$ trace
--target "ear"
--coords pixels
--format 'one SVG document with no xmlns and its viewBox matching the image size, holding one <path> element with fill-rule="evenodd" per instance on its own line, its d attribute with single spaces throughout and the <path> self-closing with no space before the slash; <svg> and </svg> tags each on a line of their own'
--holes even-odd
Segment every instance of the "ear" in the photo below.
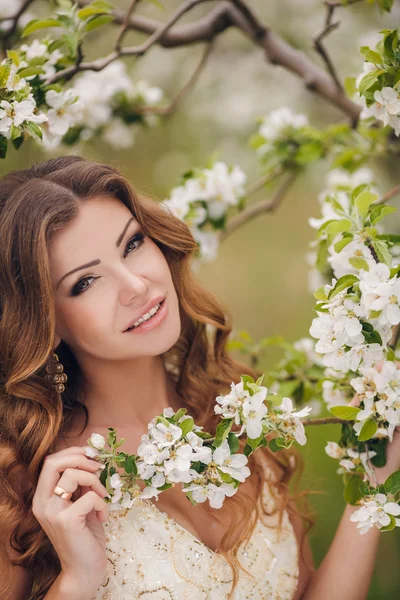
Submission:
<svg viewBox="0 0 400 600">
<path fill-rule="evenodd" d="M 56 334 L 54 338 L 53 349 L 55 350 L 58 346 L 60 344 L 61 340 L 60 336 L 59 336 Z"/>
</svg>

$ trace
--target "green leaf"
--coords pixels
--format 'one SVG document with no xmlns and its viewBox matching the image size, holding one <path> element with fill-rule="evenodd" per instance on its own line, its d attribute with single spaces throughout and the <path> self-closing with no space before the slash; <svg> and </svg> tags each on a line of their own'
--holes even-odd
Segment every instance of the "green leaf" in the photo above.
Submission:
<svg viewBox="0 0 400 600">
<path fill-rule="evenodd" d="M 20 57 L 19 53 L 13 50 L 7 49 L 6 52 L 7 58 L 8 58 L 17 66 L 19 66 L 20 62 Z"/>
<path fill-rule="evenodd" d="M 364 55 L 365 60 L 374 64 L 379 64 L 382 62 L 382 58 L 380 54 L 377 52 L 372 50 L 367 46 L 361 46 L 359 50 L 362 55 L 363 57 Z"/>
<path fill-rule="evenodd" d="M 27 77 L 31 76 L 45 73 L 45 71 L 43 68 L 36 66 L 37 67 L 31 66 L 25 68 L 18 72 L 19 77 Z"/>
<path fill-rule="evenodd" d="M 360 95 L 363 95 L 365 91 L 372 87 L 376 82 L 378 78 L 378 74 L 377 76 L 378 71 L 374 71 L 365 75 L 360 82 L 358 87 Z"/>
<path fill-rule="evenodd" d="M 362 490 L 359 488 L 362 483 L 362 477 L 355 475 L 351 476 L 346 485 L 344 491 L 344 498 L 347 504 L 356 505 L 358 500 L 360 500 L 363 496 Z"/>
<path fill-rule="evenodd" d="M 332 222 L 327 226 L 326 231 L 329 235 L 335 235 L 338 233 L 342 232 L 347 231 L 351 228 L 352 224 L 352 222 L 348 219 L 339 219 Z"/>
<path fill-rule="evenodd" d="M 81 9 L 77 12 L 77 15 L 79 19 L 84 20 L 90 17 L 110 12 L 110 8 L 101 7 L 99 6 L 92 5 Z"/>
<path fill-rule="evenodd" d="M 189 417 L 185 419 L 178 425 L 181 429 L 182 431 L 182 437 L 186 436 L 190 431 L 192 431 L 194 425 L 194 421 L 192 417 Z"/>
<path fill-rule="evenodd" d="M 111 448 L 115 443 L 116 441 L 116 429 L 114 428 L 108 428 L 108 432 L 107 443 Z"/>
<path fill-rule="evenodd" d="M 318 287 L 314 293 L 314 297 L 319 300 L 328 300 L 327 296 L 324 289 L 325 287 L 325 285 L 321 285 L 323 286 Z"/>
<path fill-rule="evenodd" d="M 178 420 L 187 413 L 187 409 L 183 408 L 180 408 L 175 414 L 173 418 L 174 421 L 176 422 L 180 421 Z"/>
<path fill-rule="evenodd" d="M 214 448 L 218 448 L 222 444 L 229 434 L 233 424 L 233 419 L 222 419 L 218 425 L 216 429 L 216 433 L 215 440 L 212 444 Z"/>
<path fill-rule="evenodd" d="M 351 274 L 347 274 L 339 278 L 334 287 L 328 294 L 328 298 L 331 299 L 337 295 L 340 292 L 351 287 L 354 283 L 359 281 L 355 275 Z"/>
<path fill-rule="evenodd" d="M 393 7 L 394 1 L 395 0 L 378 0 L 378 3 L 381 8 L 387 12 L 390 12 L 391 8 Z"/>
<path fill-rule="evenodd" d="M 348 245 L 352 240 L 353 242 L 353 236 L 347 236 L 349 237 L 344 237 L 340 240 L 334 244 L 334 250 L 338 253 L 340 253 L 342 249 Z"/>
<path fill-rule="evenodd" d="M 355 199 L 355 205 L 361 217 L 363 218 L 367 215 L 370 205 L 378 199 L 378 195 L 371 192 L 367 190 L 365 190 L 358 195 Z"/>
<path fill-rule="evenodd" d="M 360 432 L 358 439 L 361 443 L 361 441 L 366 441 L 372 438 L 373 436 L 376 432 L 378 427 L 377 428 L 377 424 L 374 420 L 370 419 L 367 419 L 363 425 Z"/>
<path fill-rule="evenodd" d="M 54 27 L 62 27 L 61 23 L 55 19 L 47 19 L 41 20 L 37 19 L 33 19 L 26 25 L 21 35 L 22 39 L 23 38 L 38 30 L 43 28 Z"/>
<path fill-rule="evenodd" d="M 161 491 L 163 491 L 172 487 L 174 485 L 171 483 L 166 482 L 168 483 L 162 484 L 164 485 L 159 487 L 158 489 Z"/>
<path fill-rule="evenodd" d="M 5 64 L 5 65 L 0 66 L 0 88 L 5 88 L 9 77 L 11 68 L 10 65 Z"/>
<path fill-rule="evenodd" d="M 367 260 L 359 257 L 351 257 L 347 260 L 351 265 L 357 269 L 364 269 L 365 271 L 369 271 L 369 266 Z"/>
<path fill-rule="evenodd" d="M 385 58 L 387 58 L 389 62 L 394 61 L 396 57 L 396 52 L 398 41 L 398 30 L 394 30 L 389 33 L 385 34 L 384 43 L 383 45 Z"/>
<path fill-rule="evenodd" d="M 18 150 L 24 141 L 24 137 L 21 135 L 22 136 L 12 139 L 11 140 L 11 141 L 15 149 Z"/>
<path fill-rule="evenodd" d="M 231 454 L 233 454 L 237 452 L 240 446 L 239 438 L 234 433 L 230 432 L 228 436 L 228 442 Z"/>
<path fill-rule="evenodd" d="M 1 135 L 0 136 L 0 158 L 3 159 L 6 157 L 7 151 L 8 141 L 6 137 Z"/>
<path fill-rule="evenodd" d="M 349 76 L 344 79 L 344 85 L 345 91 L 348 97 L 351 98 L 353 97 L 357 90 L 355 83 L 356 79 L 355 77 L 351 77 Z"/>
<path fill-rule="evenodd" d="M 400 491 L 400 471 L 398 470 L 390 475 L 387 479 L 384 484 L 385 491 L 387 494 L 391 494 L 395 495 L 396 493 Z"/>
<path fill-rule="evenodd" d="M 390 519 L 390 524 L 381 528 L 380 527 L 380 531 L 390 531 L 394 529 L 396 525 L 396 520 L 394 516 L 393 515 L 389 515 Z"/>
<path fill-rule="evenodd" d="M 353 406 L 348 406 L 345 405 L 341 406 L 334 406 L 329 409 L 334 416 L 344 420 L 355 420 L 357 416 L 361 409 Z"/>
<path fill-rule="evenodd" d="M 107 24 L 115 20 L 115 17 L 112 15 L 101 15 L 103 16 L 98 16 L 93 18 L 88 21 L 85 27 L 85 31 L 88 32 L 93 30 L 99 27 Z"/>
<path fill-rule="evenodd" d="M 316 268 L 321 272 L 324 272 L 326 268 L 327 263 L 328 251 L 328 244 L 327 240 L 321 240 L 318 245 L 316 264 Z"/>
<path fill-rule="evenodd" d="M 129 455 L 126 460 L 124 464 L 124 468 L 127 474 L 128 473 L 133 473 L 137 477 L 138 473 L 135 455 Z"/>
<path fill-rule="evenodd" d="M 397 208 L 392 206 L 384 205 L 377 205 L 372 211 L 370 215 L 370 219 L 371 225 L 373 225 L 382 219 L 387 215 L 397 211 Z"/>
<path fill-rule="evenodd" d="M 391 267 L 392 259 L 392 257 L 385 242 L 378 239 L 374 239 L 373 246 L 376 253 L 378 257 L 379 261 L 385 264 L 389 267 Z"/>
</svg>

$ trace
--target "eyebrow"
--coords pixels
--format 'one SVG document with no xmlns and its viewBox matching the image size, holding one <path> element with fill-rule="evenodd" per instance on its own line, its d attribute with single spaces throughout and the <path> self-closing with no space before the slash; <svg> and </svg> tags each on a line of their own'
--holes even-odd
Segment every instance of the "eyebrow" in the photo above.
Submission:
<svg viewBox="0 0 400 600">
<path fill-rule="evenodd" d="M 77 267 L 65 274 L 58 282 L 56 286 L 56 290 L 58 289 L 63 280 L 72 274 L 80 270 L 88 268 L 97 265 L 101 263 L 101 259 L 97 259 L 78 267 Z M 118 238 L 116 242 L 116 247 L 118 248 L 122 242 L 123 239 L 129 226 L 132 221 L 136 221 L 135 217 L 131 217 L 125 226 L 123 230 Z"/>
</svg>

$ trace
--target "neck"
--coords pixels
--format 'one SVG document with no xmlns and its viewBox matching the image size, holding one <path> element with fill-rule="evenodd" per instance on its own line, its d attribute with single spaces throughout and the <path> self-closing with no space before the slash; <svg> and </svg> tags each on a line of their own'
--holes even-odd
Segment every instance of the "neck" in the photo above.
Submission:
<svg viewBox="0 0 400 600">
<path fill-rule="evenodd" d="M 176 411 L 181 406 L 172 380 L 165 367 L 164 362 L 161 356 L 143 358 L 123 364 L 109 363 L 100 366 L 96 364 L 92 371 L 86 367 L 84 372 L 86 380 L 85 388 L 86 392 L 84 402 L 89 412 L 89 423 L 105 427 L 125 428 L 131 425 L 147 427 L 147 423 L 156 416 L 162 413 L 164 409 L 170 406 Z"/>
</svg>

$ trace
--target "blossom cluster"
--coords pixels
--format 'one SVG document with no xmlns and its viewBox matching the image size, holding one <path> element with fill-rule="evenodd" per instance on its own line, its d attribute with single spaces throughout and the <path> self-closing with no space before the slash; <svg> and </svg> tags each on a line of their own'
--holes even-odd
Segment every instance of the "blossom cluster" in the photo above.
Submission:
<svg viewBox="0 0 400 600">
<path fill-rule="evenodd" d="M 300 411 L 295 411 L 291 399 L 268 393 L 268 389 L 244 374 L 238 384 L 231 383 L 231 393 L 216 398 L 215 413 L 222 416 L 214 438 L 201 427 L 194 424 L 193 418 L 186 414 L 186 409 L 181 409 L 175 413 L 172 408 L 164 409 L 163 414 L 156 417 L 148 424 L 148 433 L 142 436 L 136 455 L 129 455 L 118 450 L 123 441 L 117 442 L 115 429 L 109 428 L 108 442 L 101 434 L 93 433 L 88 441 L 87 456 L 101 460 L 107 466 L 99 477 L 110 493 L 110 504 L 113 509 L 130 508 L 138 498 L 143 499 L 158 498 L 159 493 L 179 483 L 184 484 L 182 490 L 193 504 L 209 501 L 212 508 L 221 508 L 225 498 L 235 495 L 239 485 L 251 474 L 247 464 L 249 455 L 259 447 L 267 445 L 266 435 L 275 431 L 276 437 L 268 443 L 273 451 L 289 447 L 295 440 L 302 445 L 306 443 L 304 428 L 300 418 L 308 415 L 311 409 L 307 407 Z M 240 445 L 239 439 L 244 433 L 248 437 L 243 453 L 238 452 Z M 232 432 L 233 425 L 240 426 L 240 431 Z M 143 489 L 137 484 L 138 479 L 146 484 Z M 123 467 L 125 472 L 119 473 L 116 467 Z M 110 451 L 106 449 L 107 441 Z"/>
<path fill-rule="evenodd" d="M 246 175 L 238 165 L 230 166 L 220 161 L 216 161 L 210 168 L 200 169 L 194 169 L 184 175 L 182 184 L 172 189 L 170 197 L 163 201 L 162 206 L 169 210 L 177 217 L 186 222 L 199 246 L 200 257 L 206 260 L 213 260 L 216 256 L 219 243 L 219 230 L 224 227 L 229 207 L 242 207 L 245 193 Z"/>
<path fill-rule="evenodd" d="M 396 136 L 400 136 L 400 98 L 397 78 L 396 74 L 400 66 L 399 57 L 399 30 L 383 30 L 383 39 L 374 49 L 364 46 L 360 50 L 365 59 L 362 73 L 355 79 L 355 87 L 363 107 L 359 118 L 379 120 L 386 126 L 393 128 Z"/>
<path fill-rule="evenodd" d="M 56 83 L 48 83 L 60 72 L 74 64 L 78 45 L 84 33 L 105 22 L 111 6 L 104 2 L 91 5 L 81 10 L 72 3 L 66 3 L 56 11 L 53 18 L 41 21 L 37 19 L 30 20 L 26 25 L 22 37 L 46 27 L 55 27 L 62 32 L 56 40 L 46 37 L 40 40 L 34 39 L 30 44 L 24 43 L 12 50 L 7 50 L 7 55 L 0 64 L 0 157 L 4 158 L 7 151 L 7 141 L 11 140 L 17 149 L 29 135 L 38 141 L 49 151 L 59 147 L 61 143 L 69 144 L 87 141 L 95 136 L 100 137 L 115 148 L 129 148 L 134 142 L 135 129 L 139 123 L 151 127 L 159 122 L 159 118 L 149 110 L 159 105 L 164 96 L 160 88 L 151 86 L 143 79 L 133 80 L 122 61 L 115 61 L 97 73 L 86 71 L 74 79 L 73 86 L 68 86 L 63 79 Z"/>
</svg>

